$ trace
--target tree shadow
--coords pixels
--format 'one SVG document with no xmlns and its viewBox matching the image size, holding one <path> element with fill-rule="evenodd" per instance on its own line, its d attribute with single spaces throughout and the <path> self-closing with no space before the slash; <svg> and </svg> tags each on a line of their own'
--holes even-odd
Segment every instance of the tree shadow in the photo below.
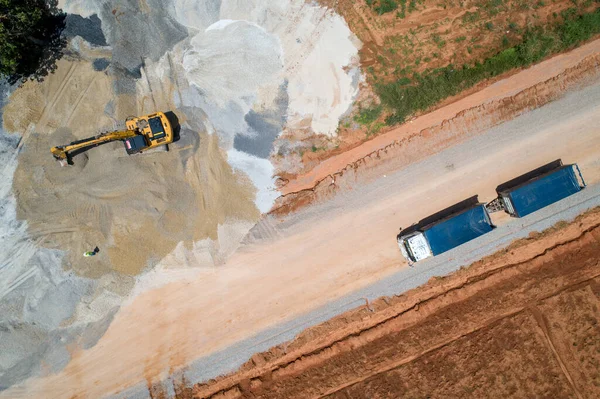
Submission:
<svg viewBox="0 0 600 399">
<path fill-rule="evenodd" d="M 19 49 L 19 57 L 16 67 L 16 71 L 7 77 L 8 84 L 14 84 L 18 82 L 23 83 L 28 80 L 42 81 L 49 73 L 53 73 L 57 68 L 56 63 L 63 55 L 67 42 L 66 38 L 62 35 L 66 25 L 66 14 L 58 8 L 58 0 L 33 0 L 31 7 L 37 6 L 41 10 L 42 16 L 38 23 L 34 25 L 28 33 L 18 45 Z"/>
</svg>

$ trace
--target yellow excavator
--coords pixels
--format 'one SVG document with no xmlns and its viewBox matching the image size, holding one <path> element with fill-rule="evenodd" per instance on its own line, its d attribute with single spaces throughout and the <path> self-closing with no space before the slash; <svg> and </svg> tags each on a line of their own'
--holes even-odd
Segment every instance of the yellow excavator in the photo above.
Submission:
<svg viewBox="0 0 600 399">
<path fill-rule="evenodd" d="M 90 138 L 74 141 L 67 145 L 63 146 L 52 147 L 51 152 L 56 160 L 60 162 L 61 166 L 65 166 L 66 164 L 73 165 L 72 157 L 78 154 L 105 143 L 116 141 L 123 141 L 127 154 L 130 155 L 138 153 L 164 145 L 172 143 L 174 138 L 173 132 L 173 128 L 165 113 L 158 112 L 153 114 L 139 117 L 131 117 L 126 120 L 126 130 L 120 131 L 106 132 Z"/>
</svg>

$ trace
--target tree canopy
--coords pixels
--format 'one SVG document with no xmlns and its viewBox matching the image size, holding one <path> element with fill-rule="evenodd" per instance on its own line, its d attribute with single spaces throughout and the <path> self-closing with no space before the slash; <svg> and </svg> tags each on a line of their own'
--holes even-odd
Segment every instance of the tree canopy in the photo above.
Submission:
<svg viewBox="0 0 600 399">
<path fill-rule="evenodd" d="M 0 74 L 12 84 L 20 81 L 24 81 L 30 78 L 39 80 L 56 68 L 56 62 L 61 56 L 66 43 L 61 34 L 65 26 L 65 15 L 57 7 L 57 0 L 0 0 Z"/>
</svg>

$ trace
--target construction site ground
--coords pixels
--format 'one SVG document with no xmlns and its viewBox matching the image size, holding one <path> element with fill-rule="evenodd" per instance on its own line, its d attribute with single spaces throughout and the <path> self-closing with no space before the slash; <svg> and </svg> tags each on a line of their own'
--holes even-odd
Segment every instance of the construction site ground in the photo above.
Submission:
<svg viewBox="0 0 600 399">
<path fill-rule="evenodd" d="M 380 298 L 304 332 L 292 341 L 255 356 L 235 374 L 213 382 L 179 390 L 179 398 L 386 398 L 412 397 L 435 398 L 529 398 L 534 397 L 563 398 L 597 398 L 600 394 L 600 208 L 596 208 L 570 223 L 562 223 L 544 232 L 516 242 L 504 250 L 446 277 L 433 278 L 425 285 L 398 296 Z"/>
<path fill-rule="evenodd" d="M 111 398 L 255 396 L 307 397 L 329 395 L 411 396 L 423 387 L 439 397 L 483 394 L 504 383 L 502 378 L 478 377 L 479 365 L 490 362 L 506 375 L 505 395 L 561 396 L 585 397 L 591 390 L 581 380 L 597 378 L 577 361 L 598 361 L 588 340 L 566 348 L 572 324 L 551 309 L 554 297 L 569 302 L 581 287 L 581 310 L 592 300 L 585 287 L 597 293 L 592 255 L 598 238 L 598 212 L 538 240 L 535 233 L 600 205 L 600 40 L 508 76 L 364 143 L 360 140 L 312 168 L 299 172 L 277 189 L 274 174 L 281 160 L 300 171 L 295 153 L 305 135 L 334 137 L 341 119 L 351 111 L 363 80 L 359 59 L 361 45 L 341 16 L 315 2 L 292 0 L 241 2 L 237 0 L 105 0 L 60 0 L 60 4 L 76 23 L 68 28 L 68 54 L 58 62 L 56 72 L 43 80 L 4 90 L 0 138 L 0 378 L 0 398 Z M 577 163 L 589 186 L 585 190 L 521 220 L 494 213 L 496 230 L 453 251 L 410 267 L 400 255 L 395 238 L 399 229 L 475 194 L 483 203 L 496 197 L 497 185 L 560 157 L 564 163 Z M 114 128 L 128 116 L 148 114 L 158 110 L 175 112 L 181 124 L 181 139 L 166 152 L 127 157 L 120 142 L 109 144 L 77 156 L 73 169 L 55 165 L 48 148 Z M 531 234 L 532 241 L 409 294 L 395 296 L 494 253 Z M 339 367 L 339 378 L 330 376 L 320 381 L 318 365 Z M 294 338 L 304 330 L 354 308 L 352 312 Z M 252 358 L 238 374 L 203 385 L 208 381 L 236 370 Z M 434 384 L 431 377 L 443 371 L 448 383 Z M 394 372 L 414 385 L 394 385 Z M 96 246 L 101 249 L 96 257 L 81 256 Z M 499 353 L 479 361 L 478 353 Z M 532 351 L 526 361 L 523 346 Z"/>
<path fill-rule="evenodd" d="M 400 276 L 399 282 L 386 288 L 395 294 L 414 287 L 406 277 L 427 270 L 432 275 L 443 275 L 452 270 L 506 246 L 513 240 L 537 230 L 536 221 L 550 225 L 573 217 L 589 208 L 600 204 L 599 186 L 600 178 L 600 137 L 596 130 L 600 116 L 600 84 L 594 75 L 586 78 L 584 87 L 569 92 L 557 100 L 486 131 L 466 141 L 404 168 L 381 175 L 367 184 L 350 185 L 330 199 L 284 217 L 269 215 L 254 228 L 246 244 L 218 268 L 200 270 L 197 274 L 155 286 L 166 274 L 151 271 L 145 277 L 145 288 L 125 304 L 96 344 L 87 348 L 74 347 L 70 361 L 61 371 L 33 378 L 0 393 L 0 397 L 98 397 L 112 392 L 118 397 L 144 397 L 152 387 L 171 387 L 164 392 L 173 393 L 173 386 L 208 380 L 238 367 L 254 353 L 290 339 L 301 330 L 349 308 L 334 302 L 378 282 L 387 282 L 391 276 Z M 493 199 L 497 185 L 558 157 L 566 163 L 577 162 L 589 185 L 583 192 L 524 219 L 498 221 L 499 228 L 468 245 L 410 269 L 400 255 L 394 238 L 399 228 L 477 193 L 482 201 Z M 327 317 L 302 319 L 304 315 L 316 310 Z M 371 299 L 381 296 L 383 291 L 380 286 L 366 296 Z M 295 320 L 302 321 L 281 331 L 276 327 Z M 572 209 L 569 215 L 561 215 L 560 207 Z M 354 307 L 360 303 L 355 298 L 349 303 Z"/>
<path fill-rule="evenodd" d="M 291 177 L 281 189 L 283 195 L 278 199 L 272 212 L 283 214 L 318 200 L 329 198 L 336 188 L 370 180 L 389 171 L 408 166 L 442 150 L 458 144 L 504 121 L 509 120 L 558 98 L 570 88 L 580 87 L 588 78 L 597 76 L 599 60 L 600 40 L 596 40 L 570 52 L 559 55 L 495 83 L 436 110 L 421 116 L 359 145 L 320 161 L 318 165 L 308 171 Z M 332 178 L 337 185 L 331 186 Z"/>
</svg>

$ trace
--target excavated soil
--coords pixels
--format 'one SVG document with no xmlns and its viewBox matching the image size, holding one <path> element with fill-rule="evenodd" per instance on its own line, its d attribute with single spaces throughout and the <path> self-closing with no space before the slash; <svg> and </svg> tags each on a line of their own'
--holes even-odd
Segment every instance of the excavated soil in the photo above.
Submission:
<svg viewBox="0 0 600 399">
<path fill-rule="evenodd" d="M 183 386 L 176 391 L 178 398 L 374 398 L 422 397 L 435 398 L 460 397 L 504 397 L 595 398 L 600 397 L 600 310 L 600 208 L 595 208 L 568 225 L 564 222 L 540 234 L 536 234 L 447 277 L 433 279 L 423 286 L 396 297 L 380 299 L 305 331 L 293 341 L 255 356 L 237 372 L 229 376 L 190 388 Z"/>
</svg>

